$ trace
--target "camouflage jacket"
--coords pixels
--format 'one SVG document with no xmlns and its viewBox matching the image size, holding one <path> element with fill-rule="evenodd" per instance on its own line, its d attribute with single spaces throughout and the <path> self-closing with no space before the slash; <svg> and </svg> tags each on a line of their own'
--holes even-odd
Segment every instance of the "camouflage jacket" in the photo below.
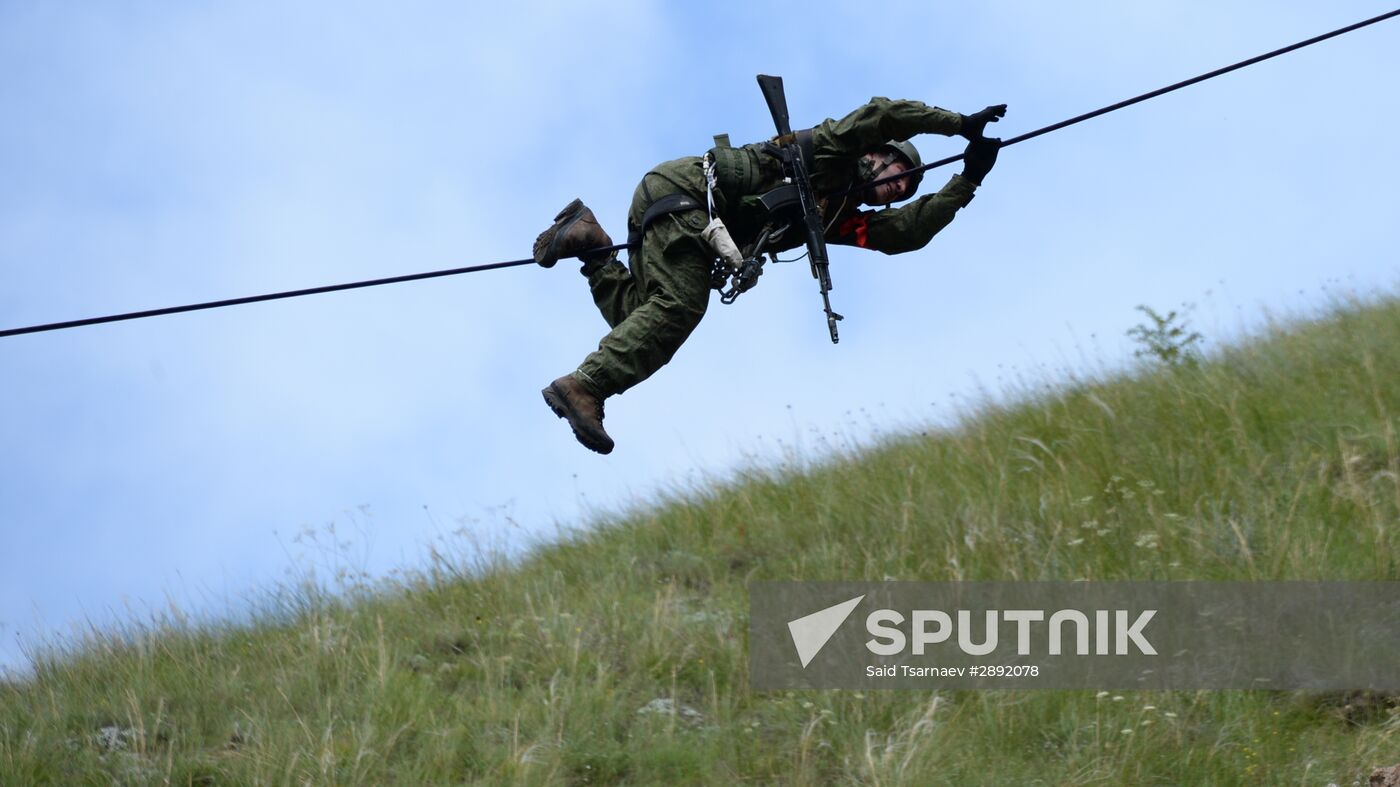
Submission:
<svg viewBox="0 0 1400 787">
<path fill-rule="evenodd" d="M 839 120 L 828 119 L 812 129 L 813 153 L 811 176 L 813 187 L 822 203 L 827 242 L 866 248 L 891 254 L 920 249 L 952 220 L 957 210 L 970 200 L 976 185 L 955 174 L 940 191 L 925 195 L 899 206 L 876 210 L 861 210 L 856 195 L 834 196 L 858 184 L 857 160 L 889 140 L 904 140 L 921 133 L 956 134 L 961 124 L 960 114 L 918 102 L 877 97 Z M 716 209 L 741 249 L 753 243 L 768 216 L 758 197 L 782 184 L 781 161 L 765 149 L 768 143 L 755 143 L 736 148 L 718 147 L 709 151 L 716 159 L 719 187 L 714 194 Z M 705 202 L 705 187 L 701 157 L 688 157 L 664 163 L 651 171 L 678 190 Z M 779 247 L 794 248 L 803 243 L 799 233 L 790 233 Z"/>
</svg>

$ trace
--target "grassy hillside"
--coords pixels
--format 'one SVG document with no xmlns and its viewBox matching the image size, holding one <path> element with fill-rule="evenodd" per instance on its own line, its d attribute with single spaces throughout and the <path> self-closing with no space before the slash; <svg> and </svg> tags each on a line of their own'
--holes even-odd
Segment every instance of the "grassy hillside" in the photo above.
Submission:
<svg viewBox="0 0 1400 787">
<path fill-rule="evenodd" d="M 0 688 L 0 783 L 349 784 L 1169 784 L 1350 785 L 1378 766 L 1400 763 L 1400 718 L 1384 701 L 1310 697 L 1277 692 L 751 692 L 746 684 L 746 582 L 767 579 L 1400 579 L 1400 302 L 1343 307 L 1316 323 L 1280 327 L 1204 363 L 1146 370 L 1132 378 L 1021 392 L 1015 406 L 988 407 L 951 432 L 909 436 L 814 469 L 755 472 L 723 486 L 687 492 L 509 564 L 463 567 L 444 559 L 413 577 L 339 600 L 310 590 L 278 595 L 252 627 L 138 626 L 42 657 L 32 681 Z"/>
</svg>

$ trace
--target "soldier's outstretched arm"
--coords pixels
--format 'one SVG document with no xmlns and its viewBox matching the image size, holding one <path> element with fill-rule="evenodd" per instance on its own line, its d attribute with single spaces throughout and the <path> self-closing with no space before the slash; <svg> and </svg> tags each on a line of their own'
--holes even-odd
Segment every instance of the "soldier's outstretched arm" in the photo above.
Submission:
<svg viewBox="0 0 1400 787">
<path fill-rule="evenodd" d="M 843 220 L 828 233 L 827 240 L 831 243 L 860 247 L 890 254 L 897 254 L 920 249 L 953 220 L 958 210 L 971 201 L 977 186 L 961 174 L 955 174 L 939 192 L 925 195 L 905 205 L 879 210 L 861 211 Z"/>
<path fill-rule="evenodd" d="M 892 254 L 916 250 L 926 245 L 931 238 L 950 223 L 958 210 L 966 206 L 972 199 L 976 190 L 995 165 L 1002 140 L 978 136 L 967 145 L 964 155 L 964 170 L 953 176 L 939 192 L 923 196 L 904 206 L 876 211 L 863 211 L 843 220 L 828 233 L 827 242 L 861 247 Z"/>
<path fill-rule="evenodd" d="M 814 128 L 814 142 L 820 152 L 841 155 L 858 155 L 890 140 L 906 140 L 919 133 L 934 133 L 950 136 L 960 133 L 963 123 L 962 114 L 911 100 L 894 100 L 882 97 L 874 97 L 867 103 L 839 120 L 828 119 Z"/>
</svg>

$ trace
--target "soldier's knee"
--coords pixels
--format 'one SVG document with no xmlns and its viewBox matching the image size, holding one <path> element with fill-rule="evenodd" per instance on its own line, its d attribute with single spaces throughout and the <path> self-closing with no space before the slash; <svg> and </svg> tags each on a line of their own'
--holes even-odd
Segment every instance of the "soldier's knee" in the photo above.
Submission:
<svg viewBox="0 0 1400 787">
<path fill-rule="evenodd" d="M 687 305 L 682 311 L 684 324 L 692 331 L 698 325 L 705 315 L 706 309 L 702 306 L 698 307 L 691 305 Z"/>
<path fill-rule="evenodd" d="M 669 324 L 688 333 L 699 324 L 705 313 L 708 300 L 708 291 L 703 299 L 698 298 L 692 293 L 684 294 L 664 290 L 655 294 L 654 299 L 665 315 Z"/>
</svg>

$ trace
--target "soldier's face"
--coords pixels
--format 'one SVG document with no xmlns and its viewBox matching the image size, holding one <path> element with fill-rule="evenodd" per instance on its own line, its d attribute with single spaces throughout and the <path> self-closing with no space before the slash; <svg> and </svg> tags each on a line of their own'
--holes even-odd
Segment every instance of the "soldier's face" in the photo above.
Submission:
<svg viewBox="0 0 1400 787">
<path fill-rule="evenodd" d="M 875 186 L 865 191 L 862 200 L 866 205 L 884 205 L 904 199 L 909 188 L 910 179 L 900 179 Z M 872 157 L 877 180 L 903 173 L 908 168 L 898 156 L 874 154 L 866 154 Z"/>
</svg>

